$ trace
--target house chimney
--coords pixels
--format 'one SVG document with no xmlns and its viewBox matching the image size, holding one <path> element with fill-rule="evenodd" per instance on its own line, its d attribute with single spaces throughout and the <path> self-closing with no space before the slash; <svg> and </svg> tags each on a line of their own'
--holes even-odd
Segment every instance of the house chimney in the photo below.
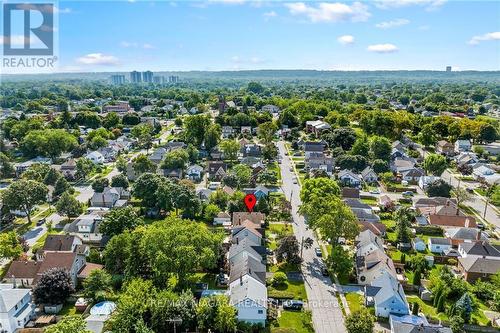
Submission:
<svg viewBox="0 0 500 333">
<path fill-rule="evenodd" d="M 466 218 L 465 221 L 465 227 L 468 228 L 469 228 L 469 224 L 470 222 L 469 218 Z"/>
<path fill-rule="evenodd" d="M 239 243 L 239 237 L 236 237 L 236 245 L 240 244 Z"/>
</svg>

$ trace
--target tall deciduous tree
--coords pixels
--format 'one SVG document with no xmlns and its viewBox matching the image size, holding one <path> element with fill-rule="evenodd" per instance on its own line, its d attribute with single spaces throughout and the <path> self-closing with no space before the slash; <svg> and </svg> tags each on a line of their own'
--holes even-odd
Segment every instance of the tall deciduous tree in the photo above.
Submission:
<svg viewBox="0 0 500 333">
<path fill-rule="evenodd" d="M 361 309 L 351 313 L 346 317 L 345 324 L 348 333 L 372 333 L 374 329 L 374 323 L 375 319 L 373 315 L 369 311 L 367 308 L 363 307 Z"/>
<path fill-rule="evenodd" d="M 132 231 L 137 227 L 144 224 L 143 218 L 139 217 L 134 208 L 130 206 L 128 206 L 121 208 L 115 208 L 111 209 L 109 213 L 105 216 L 103 221 L 100 226 L 100 232 L 111 237 L 122 233 L 126 230 Z"/>
<path fill-rule="evenodd" d="M 25 180 L 21 179 L 13 183 L 3 192 L 2 197 L 4 205 L 14 210 L 20 210 L 26 214 L 29 223 L 31 223 L 31 212 L 36 205 L 45 202 L 47 198 L 48 188 L 42 183 L 31 180 Z"/>
<path fill-rule="evenodd" d="M 83 208 L 80 202 L 76 199 L 68 192 L 64 192 L 61 196 L 56 204 L 56 210 L 59 214 L 67 216 L 68 218 L 77 216 L 83 212 Z"/>
<path fill-rule="evenodd" d="M 19 240 L 19 237 L 15 231 L 8 232 L 4 232 L 0 233 L 0 259 L 16 259 L 22 254 L 23 250 Z"/>
<path fill-rule="evenodd" d="M 238 152 L 240 148 L 239 144 L 236 140 L 232 140 L 228 139 L 229 140 L 223 140 L 220 144 L 219 146 L 222 151 L 223 152 L 226 159 L 231 160 L 231 161 L 236 160 Z"/>
<path fill-rule="evenodd" d="M 74 290 L 70 274 L 64 268 L 52 268 L 43 273 L 33 290 L 34 301 L 38 304 L 61 304 L 67 299 Z"/>
<path fill-rule="evenodd" d="M 446 170 L 447 166 L 447 162 L 445 157 L 441 155 L 437 154 L 430 154 L 424 159 L 423 166 L 423 167 L 426 172 L 436 176 L 439 176 Z"/>
</svg>

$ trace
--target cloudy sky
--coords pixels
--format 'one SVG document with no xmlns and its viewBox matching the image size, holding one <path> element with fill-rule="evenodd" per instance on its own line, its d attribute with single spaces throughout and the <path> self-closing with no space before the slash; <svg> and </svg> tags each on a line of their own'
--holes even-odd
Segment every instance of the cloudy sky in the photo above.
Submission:
<svg viewBox="0 0 500 333">
<path fill-rule="evenodd" d="M 181 70 L 229 70 L 252 69 L 391 70 L 410 70 L 421 69 L 442 70 L 449 64 L 456 70 L 500 70 L 500 1 L 397 0 L 354 2 L 314 2 L 252 1 L 234 0 L 197 2 L 193 1 L 167 2 L 137 1 L 59 1 L 59 59 L 60 71 L 78 71 Z"/>
</svg>

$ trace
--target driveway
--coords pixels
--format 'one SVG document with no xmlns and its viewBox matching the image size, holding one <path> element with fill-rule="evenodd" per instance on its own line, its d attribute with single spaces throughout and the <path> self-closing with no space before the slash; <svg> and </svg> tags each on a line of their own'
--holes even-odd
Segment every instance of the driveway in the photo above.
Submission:
<svg viewBox="0 0 500 333">
<path fill-rule="evenodd" d="M 320 247 L 312 231 L 308 229 L 304 220 L 303 216 L 298 213 L 301 202 L 299 197 L 300 189 L 300 185 L 293 183 L 293 174 L 288 170 L 292 165 L 291 161 L 285 154 L 286 149 L 283 141 L 278 142 L 279 153 L 283 161 L 280 166 L 283 183 L 282 188 L 287 199 L 291 201 L 292 206 L 293 228 L 296 238 L 300 242 L 302 238 L 310 237 L 315 241 L 311 248 L 303 250 L 303 258 L 302 269 L 304 281 L 308 299 L 308 306 L 312 313 L 312 317 L 314 328 L 316 333 L 342 333 L 346 332 L 343 315 L 335 294 L 335 289 L 329 277 L 322 276 L 321 271 L 321 267 L 322 263 L 314 252 L 314 248 Z"/>
</svg>

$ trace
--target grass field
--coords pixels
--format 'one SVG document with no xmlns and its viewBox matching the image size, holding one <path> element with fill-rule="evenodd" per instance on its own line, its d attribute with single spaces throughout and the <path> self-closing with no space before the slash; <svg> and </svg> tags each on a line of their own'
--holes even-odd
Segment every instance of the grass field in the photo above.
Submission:
<svg viewBox="0 0 500 333">
<path fill-rule="evenodd" d="M 278 333 L 313 333 L 314 331 L 311 320 L 310 315 L 304 312 L 286 311 L 282 311 L 280 316 L 276 324 L 271 327 L 271 333 Z"/>
<path fill-rule="evenodd" d="M 276 287 L 268 286 L 268 296 L 275 298 L 287 298 L 292 299 L 307 300 L 307 296 L 303 281 L 289 281 L 282 286 Z"/>
<path fill-rule="evenodd" d="M 351 312 L 354 312 L 362 308 L 363 304 L 363 296 L 357 293 L 349 292 L 351 293 L 346 293 L 345 295 L 349 308 Z"/>
</svg>

